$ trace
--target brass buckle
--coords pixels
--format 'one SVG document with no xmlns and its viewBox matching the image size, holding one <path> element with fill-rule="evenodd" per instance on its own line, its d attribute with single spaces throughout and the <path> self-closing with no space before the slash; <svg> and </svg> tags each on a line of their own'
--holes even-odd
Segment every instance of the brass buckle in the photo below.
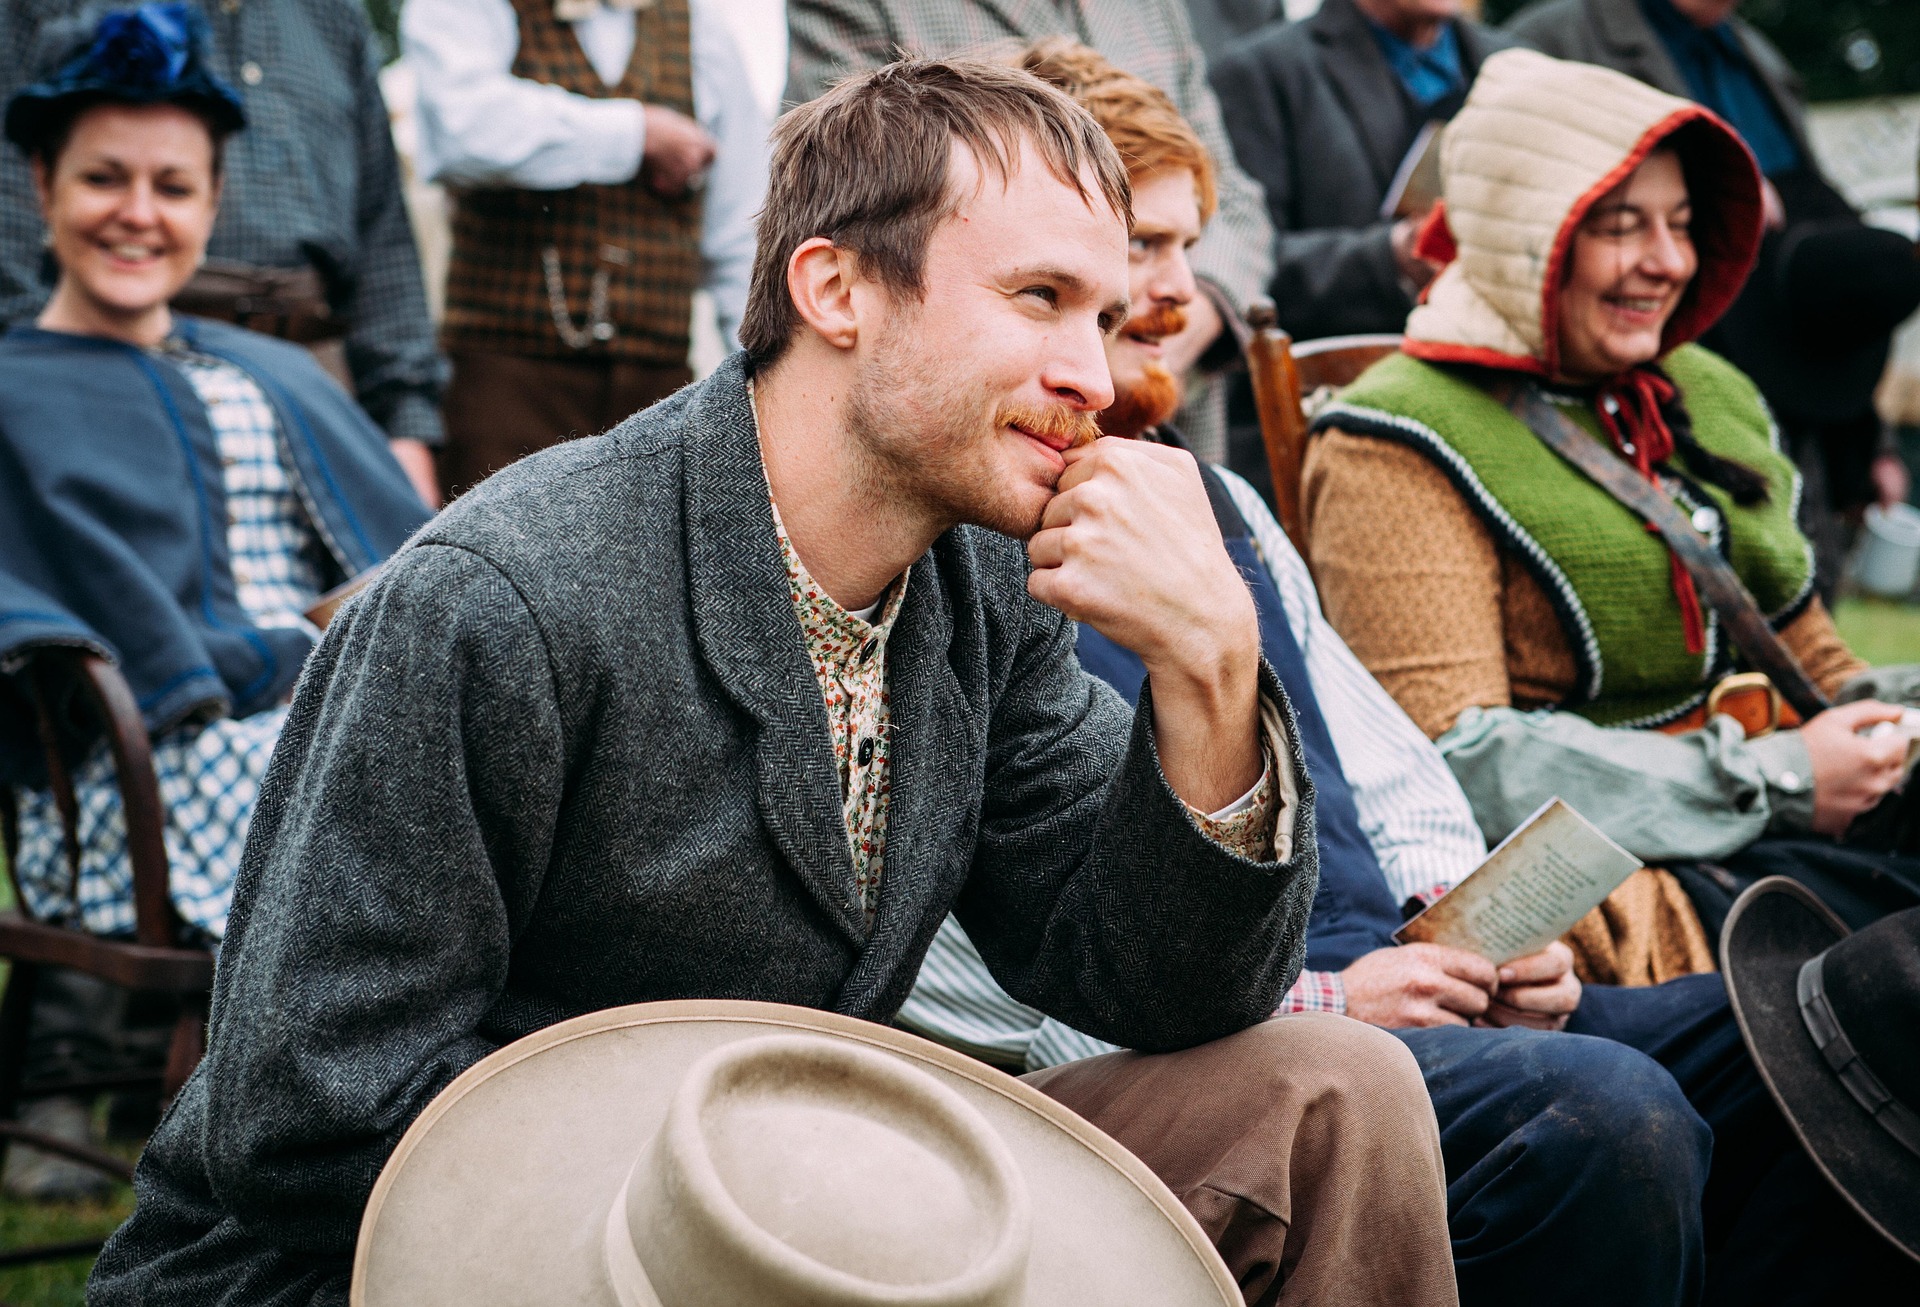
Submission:
<svg viewBox="0 0 1920 1307">
<path fill-rule="evenodd" d="M 1782 719 L 1783 698 L 1768 676 L 1760 672 L 1746 672 L 1727 675 L 1710 690 L 1706 703 L 1706 713 L 1709 718 L 1723 711 L 1722 703 L 1732 696 L 1745 696 L 1757 691 L 1765 694 L 1767 706 L 1766 723 L 1757 729 L 1749 727 L 1746 732 L 1749 739 L 1761 738 L 1778 730 Z M 1739 713 L 1727 712 L 1745 727 L 1747 723 Z"/>
</svg>

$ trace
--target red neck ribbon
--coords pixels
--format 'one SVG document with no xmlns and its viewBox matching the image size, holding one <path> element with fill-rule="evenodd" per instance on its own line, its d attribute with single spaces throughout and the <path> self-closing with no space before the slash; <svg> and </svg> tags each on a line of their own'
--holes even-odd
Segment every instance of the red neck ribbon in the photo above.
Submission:
<svg viewBox="0 0 1920 1307">
<path fill-rule="evenodd" d="M 1671 382 L 1649 368 L 1633 368 L 1603 385 L 1596 398 L 1597 416 L 1619 452 L 1650 482 L 1658 486 L 1653 468 L 1671 457 L 1675 450 L 1675 440 L 1662 414 L 1662 405 L 1672 400 L 1676 392 Z M 1705 653 L 1705 632 L 1700 603 L 1692 577 L 1678 557 L 1670 551 L 1671 586 L 1679 605 L 1688 654 L 1696 656 Z M 1658 534 L 1657 528 L 1649 523 L 1646 530 Z"/>
</svg>

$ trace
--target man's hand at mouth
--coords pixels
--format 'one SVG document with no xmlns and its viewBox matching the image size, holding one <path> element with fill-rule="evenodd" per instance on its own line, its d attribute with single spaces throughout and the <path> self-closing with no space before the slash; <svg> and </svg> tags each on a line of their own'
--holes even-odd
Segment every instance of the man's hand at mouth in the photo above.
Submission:
<svg viewBox="0 0 1920 1307">
<path fill-rule="evenodd" d="M 1151 678 L 1156 739 L 1167 780 L 1184 801 L 1204 813 L 1225 807 L 1252 787 L 1261 774 L 1262 752 L 1257 737 L 1259 636 L 1256 612 L 1248 588 L 1226 551 L 1194 460 L 1183 450 L 1131 441 L 1103 440 L 1061 452 L 1067 467 L 1030 543 L 1030 594 L 1141 656 Z"/>
</svg>

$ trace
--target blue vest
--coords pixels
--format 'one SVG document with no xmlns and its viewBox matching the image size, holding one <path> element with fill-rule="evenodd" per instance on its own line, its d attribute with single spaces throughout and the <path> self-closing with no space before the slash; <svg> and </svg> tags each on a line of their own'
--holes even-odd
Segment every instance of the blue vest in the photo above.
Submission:
<svg viewBox="0 0 1920 1307">
<path fill-rule="evenodd" d="M 160 734 L 192 716 L 251 715 L 286 697 L 312 644 L 304 631 L 256 628 L 238 602 L 229 559 L 221 456 L 204 406 L 181 371 L 165 359 L 120 342 L 46 331 L 23 323 L 0 337 L 0 667 L 12 654 L 46 643 L 91 647 L 115 659 L 131 687 L 150 731 Z M 272 408 L 295 488 L 343 578 L 385 560 L 430 516 L 370 419 L 303 349 L 226 324 L 179 317 L 176 332 L 195 350 L 230 361 L 255 380 Z M 0 778 L 35 783 L 39 748 L 31 720 L 0 676 Z"/>
<path fill-rule="evenodd" d="M 1227 549 L 1247 582 L 1256 606 L 1264 653 L 1286 691 L 1314 789 L 1320 877 L 1308 928 L 1307 968 L 1339 971 L 1362 955 L 1393 944 L 1392 933 L 1403 921 L 1373 850 L 1362 830 L 1350 789 L 1314 694 L 1303 655 L 1291 630 L 1273 580 L 1255 552 L 1250 531 L 1214 470 L 1203 463 L 1200 468 Z M 1105 680 L 1136 706 L 1147 671 L 1139 658 L 1084 624 L 1079 627 L 1077 652 L 1084 670 Z"/>
</svg>

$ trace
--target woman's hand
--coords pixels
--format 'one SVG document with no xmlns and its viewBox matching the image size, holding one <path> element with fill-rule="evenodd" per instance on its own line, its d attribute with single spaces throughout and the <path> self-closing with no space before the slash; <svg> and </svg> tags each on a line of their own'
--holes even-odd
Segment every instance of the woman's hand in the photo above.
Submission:
<svg viewBox="0 0 1920 1307">
<path fill-rule="evenodd" d="M 1799 729 L 1810 758 L 1814 788 L 1814 830 L 1837 839 L 1857 817 L 1871 809 L 1900 782 L 1908 743 L 1906 735 L 1895 730 L 1871 736 L 1860 733 L 1880 723 L 1898 722 L 1904 709 L 1868 699 L 1822 711 Z"/>
</svg>

